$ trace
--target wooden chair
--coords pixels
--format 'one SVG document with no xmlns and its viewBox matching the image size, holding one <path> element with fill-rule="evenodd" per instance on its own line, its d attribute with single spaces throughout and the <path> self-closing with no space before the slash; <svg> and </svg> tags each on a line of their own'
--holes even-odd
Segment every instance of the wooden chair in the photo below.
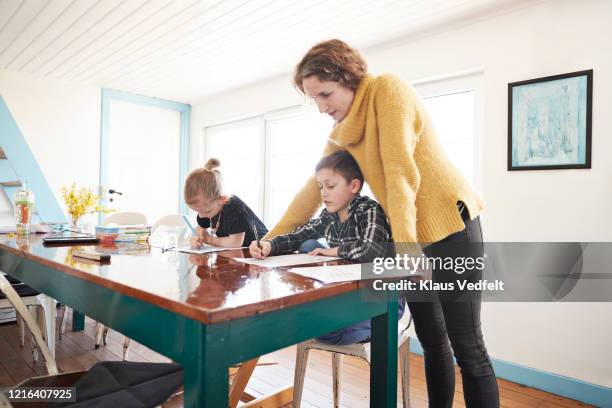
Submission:
<svg viewBox="0 0 612 408">
<path fill-rule="evenodd" d="M 339 408 L 341 368 L 343 355 L 355 356 L 362 359 L 371 365 L 371 352 L 370 343 L 360 343 L 348 345 L 332 345 L 320 342 L 315 339 L 310 339 L 297 345 L 295 373 L 294 376 L 293 408 L 300 408 L 309 349 L 315 349 L 330 352 L 332 353 L 332 369 L 333 391 L 334 408 Z M 402 391 L 402 400 L 404 408 L 410 408 L 409 395 L 409 357 L 410 339 L 407 330 L 413 320 L 411 316 L 406 324 L 399 323 L 398 353 L 400 362 Z"/>
</svg>

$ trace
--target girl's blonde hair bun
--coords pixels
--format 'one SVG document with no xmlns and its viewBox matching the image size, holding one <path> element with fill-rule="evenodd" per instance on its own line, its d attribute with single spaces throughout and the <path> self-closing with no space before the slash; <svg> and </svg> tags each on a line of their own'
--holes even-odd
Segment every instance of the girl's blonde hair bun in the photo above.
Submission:
<svg viewBox="0 0 612 408">
<path fill-rule="evenodd" d="M 210 171 L 220 166 L 220 162 L 219 159 L 215 158 L 211 158 L 205 163 L 204 168 Z"/>
</svg>

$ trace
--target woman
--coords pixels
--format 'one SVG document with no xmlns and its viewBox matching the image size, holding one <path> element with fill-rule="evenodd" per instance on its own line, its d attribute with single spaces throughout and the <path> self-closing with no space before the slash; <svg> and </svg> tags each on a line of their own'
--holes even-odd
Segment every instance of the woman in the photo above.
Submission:
<svg viewBox="0 0 612 408">
<path fill-rule="evenodd" d="M 323 155 L 342 149 L 348 150 L 357 161 L 371 190 L 389 218 L 394 241 L 404 243 L 421 243 L 427 256 L 482 256 L 482 236 L 478 214 L 483 210 L 483 203 L 445 155 L 423 106 L 413 90 L 393 75 L 373 76 L 367 73 L 367 65 L 358 52 L 339 40 L 329 40 L 312 47 L 296 67 L 294 85 L 303 93 L 315 101 L 321 113 L 329 114 L 336 122 Z M 461 369 L 465 402 L 468 407 L 499 407 L 499 396 L 497 382 L 482 336 L 480 320 L 480 292 L 460 293 L 461 302 L 450 296 L 428 302 L 408 302 L 415 324 L 415 330 L 423 348 L 429 401 L 430 407 L 452 407 L 455 386 L 453 352 Z M 274 236 L 290 231 L 306 222 L 321 204 L 318 188 L 313 176 L 296 196 L 283 217 L 267 236 Z M 453 271 L 433 270 L 434 282 L 457 278 Z M 462 276 L 471 281 L 480 279 L 482 270 Z"/>
</svg>

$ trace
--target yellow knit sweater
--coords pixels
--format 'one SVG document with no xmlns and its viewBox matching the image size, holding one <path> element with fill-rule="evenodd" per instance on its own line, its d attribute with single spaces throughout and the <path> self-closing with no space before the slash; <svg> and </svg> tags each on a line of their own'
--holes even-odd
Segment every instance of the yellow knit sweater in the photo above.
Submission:
<svg viewBox="0 0 612 408">
<path fill-rule="evenodd" d="M 324 156 L 340 149 L 347 149 L 358 162 L 366 181 L 388 217 L 395 242 L 418 242 L 424 244 L 436 242 L 453 233 L 463 229 L 464 225 L 456 206 L 457 201 L 463 201 L 467 206 L 471 219 L 475 218 L 484 207 L 483 203 L 467 182 L 446 156 L 432 126 L 431 122 L 415 92 L 398 78 L 389 74 L 376 77 L 368 75 L 361 80 L 348 114 L 333 130 L 324 151 Z M 296 196 L 279 222 L 266 236 L 271 237 L 290 231 L 307 222 L 321 205 L 321 199 L 316 181 L 313 175 Z"/>
</svg>

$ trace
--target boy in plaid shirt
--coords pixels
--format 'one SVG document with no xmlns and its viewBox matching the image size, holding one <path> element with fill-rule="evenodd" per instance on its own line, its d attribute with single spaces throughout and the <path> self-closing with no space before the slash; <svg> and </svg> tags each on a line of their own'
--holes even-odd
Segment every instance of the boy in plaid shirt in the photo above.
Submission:
<svg viewBox="0 0 612 408">
<path fill-rule="evenodd" d="M 385 256 L 386 244 L 391 241 L 391 233 L 386 217 L 380 204 L 368 197 L 359 195 L 363 184 L 363 176 L 353 157 L 346 151 L 339 151 L 321 159 L 315 168 L 317 181 L 321 191 L 321 196 L 325 207 L 317 217 L 290 233 L 277 236 L 268 241 L 260 241 L 261 249 L 254 240 L 249 247 L 251 255 L 256 258 L 263 258 L 269 255 L 277 255 L 290 253 L 302 248 L 301 252 L 307 252 L 313 255 L 335 256 L 361 262 L 370 262 L 376 257 Z M 329 248 L 315 248 L 310 251 L 303 251 L 304 242 L 323 237 L 327 240 Z"/>
<path fill-rule="evenodd" d="M 392 239 L 390 228 L 382 208 L 379 203 L 367 197 L 359 195 L 364 181 L 360 168 L 352 156 L 346 151 L 338 151 L 322 158 L 315 168 L 317 181 L 325 207 L 318 217 L 290 233 L 280 235 L 269 240 L 255 241 L 249 245 L 251 256 L 261 259 L 267 256 L 285 254 L 299 250 L 314 255 L 335 256 L 360 262 L 370 262 L 377 257 L 385 257 Z M 369 341 L 371 329 L 370 319 L 345 329 L 330 333 L 317 339 L 326 343 L 343 345 Z M 324 247 L 314 240 L 323 237 L 327 240 L 329 248 Z M 405 307 L 401 301 L 400 317 Z M 311 250 L 305 250 L 308 245 Z"/>
</svg>

